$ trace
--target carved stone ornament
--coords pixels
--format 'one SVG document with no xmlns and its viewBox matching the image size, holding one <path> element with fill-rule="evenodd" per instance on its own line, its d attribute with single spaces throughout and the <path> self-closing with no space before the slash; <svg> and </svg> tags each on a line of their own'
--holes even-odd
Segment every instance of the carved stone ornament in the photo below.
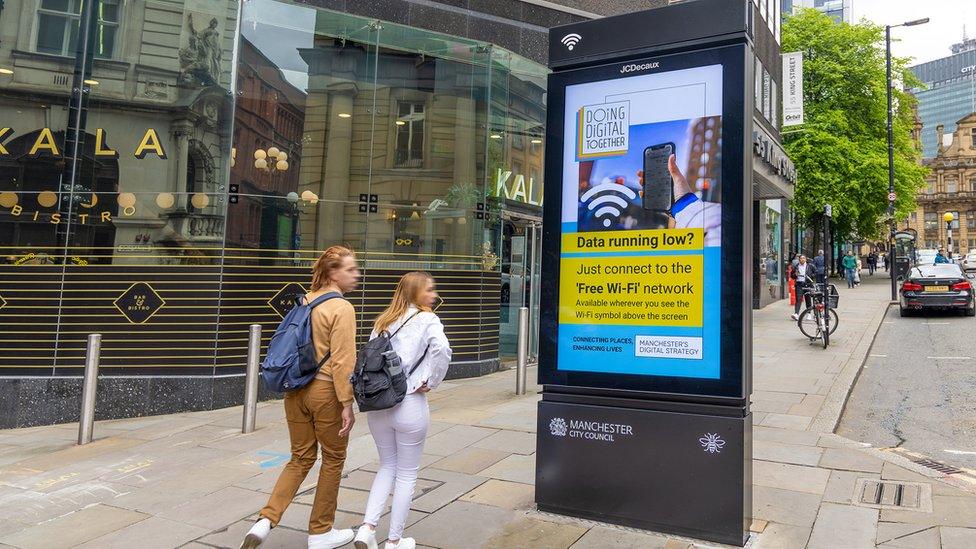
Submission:
<svg viewBox="0 0 976 549">
<path fill-rule="evenodd" d="M 187 28 L 189 32 L 189 39 L 187 45 L 179 50 L 179 57 L 181 72 L 180 77 L 181 83 L 208 86 L 217 85 L 220 73 L 222 51 L 220 47 L 220 38 L 217 28 L 219 24 L 217 18 L 212 18 L 207 27 L 198 32 L 194 27 L 192 14 L 187 14 Z"/>
</svg>

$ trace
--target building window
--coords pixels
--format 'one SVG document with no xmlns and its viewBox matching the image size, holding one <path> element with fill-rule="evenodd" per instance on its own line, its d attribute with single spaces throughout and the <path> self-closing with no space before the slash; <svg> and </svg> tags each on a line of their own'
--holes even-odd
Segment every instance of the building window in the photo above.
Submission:
<svg viewBox="0 0 976 549">
<path fill-rule="evenodd" d="M 911 212 L 910 217 L 912 225 L 913 224 L 917 223 L 917 212 Z"/>
<path fill-rule="evenodd" d="M 66 56 L 74 54 L 76 50 L 80 23 L 80 15 L 84 0 L 41 0 L 37 15 L 36 52 Z M 113 57 L 120 18 L 120 9 L 119 0 L 102 0 L 99 5 L 97 30 L 94 42 L 94 56 L 100 58 L 109 58 Z"/>
<path fill-rule="evenodd" d="M 976 192 L 976 176 L 974 176 L 969 179 L 969 187 L 967 190 L 974 192 Z"/>
<path fill-rule="evenodd" d="M 952 178 L 946 178 L 946 193 L 956 193 L 958 190 L 958 186 L 957 181 L 954 177 Z"/>
<path fill-rule="evenodd" d="M 972 128 L 971 131 L 971 143 L 970 147 L 974 149 L 976 149 L 976 128 Z"/>
<path fill-rule="evenodd" d="M 960 225 L 960 218 L 958 210 L 953 212 L 948 212 L 946 213 L 951 213 L 953 216 L 953 220 L 951 223 L 951 227 L 954 231 L 955 230 L 959 229 Z"/>
<path fill-rule="evenodd" d="M 399 102 L 398 107 L 397 128 L 395 154 L 395 167 L 419 168 L 423 166 L 425 119 L 425 104 L 420 102 Z"/>
<path fill-rule="evenodd" d="M 938 214 L 936 213 L 924 213 L 924 227 L 926 230 L 933 229 L 938 229 L 939 225 Z"/>
<path fill-rule="evenodd" d="M 968 211 L 967 214 L 967 229 L 972 230 L 976 229 L 976 211 Z"/>
</svg>

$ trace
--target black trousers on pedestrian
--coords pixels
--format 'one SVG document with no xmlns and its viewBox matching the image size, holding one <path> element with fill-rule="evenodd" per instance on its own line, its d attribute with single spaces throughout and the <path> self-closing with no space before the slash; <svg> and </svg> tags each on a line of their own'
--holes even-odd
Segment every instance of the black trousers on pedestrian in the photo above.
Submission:
<svg viewBox="0 0 976 549">
<path fill-rule="evenodd" d="M 795 300 L 794 310 L 795 314 L 799 314 L 801 307 L 801 302 L 805 303 L 805 307 L 809 307 L 812 305 L 812 301 L 807 291 L 812 289 L 812 282 L 808 281 L 797 281 L 795 284 L 796 302 Z"/>
</svg>

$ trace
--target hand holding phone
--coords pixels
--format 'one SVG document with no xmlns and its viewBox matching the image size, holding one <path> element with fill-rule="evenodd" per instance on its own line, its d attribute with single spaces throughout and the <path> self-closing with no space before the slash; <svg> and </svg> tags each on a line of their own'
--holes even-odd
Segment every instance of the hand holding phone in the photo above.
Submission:
<svg viewBox="0 0 976 549">
<path fill-rule="evenodd" d="M 669 168 L 669 159 L 675 152 L 675 145 L 671 143 L 664 143 L 645 148 L 643 164 L 642 199 L 643 209 L 655 212 L 669 212 L 674 202 L 674 183 Z"/>
</svg>

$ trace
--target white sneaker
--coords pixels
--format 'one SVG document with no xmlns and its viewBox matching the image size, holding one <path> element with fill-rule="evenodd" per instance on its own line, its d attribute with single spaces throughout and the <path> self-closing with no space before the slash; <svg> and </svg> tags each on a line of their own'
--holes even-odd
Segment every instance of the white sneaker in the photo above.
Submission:
<svg viewBox="0 0 976 549">
<path fill-rule="evenodd" d="M 355 535 L 352 529 L 347 529 L 337 530 L 333 529 L 325 533 L 312 535 L 310 534 L 308 540 L 308 549 L 334 549 L 353 541 Z"/>
<path fill-rule="evenodd" d="M 416 541 L 412 538 L 401 538 L 398 543 L 394 544 L 388 541 L 384 544 L 384 549 L 416 549 Z"/>
<path fill-rule="evenodd" d="M 799 319 L 799 315 L 794 313 L 794 314 L 791 315 L 791 317 L 793 320 L 797 320 Z"/>
<path fill-rule="evenodd" d="M 355 549 L 378 549 L 375 531 L 365 524 L 358 529 L 354 541 Z"/>
<path fill-rule="evenodd" d="M 261 518 L 252 526 L 246 535 L 240 546 L 240 549 L 252 549 L 257 547 L 263 543 L 269 534 L 271 527 L 270 519 L 265 518 Z"/>
</svg>

